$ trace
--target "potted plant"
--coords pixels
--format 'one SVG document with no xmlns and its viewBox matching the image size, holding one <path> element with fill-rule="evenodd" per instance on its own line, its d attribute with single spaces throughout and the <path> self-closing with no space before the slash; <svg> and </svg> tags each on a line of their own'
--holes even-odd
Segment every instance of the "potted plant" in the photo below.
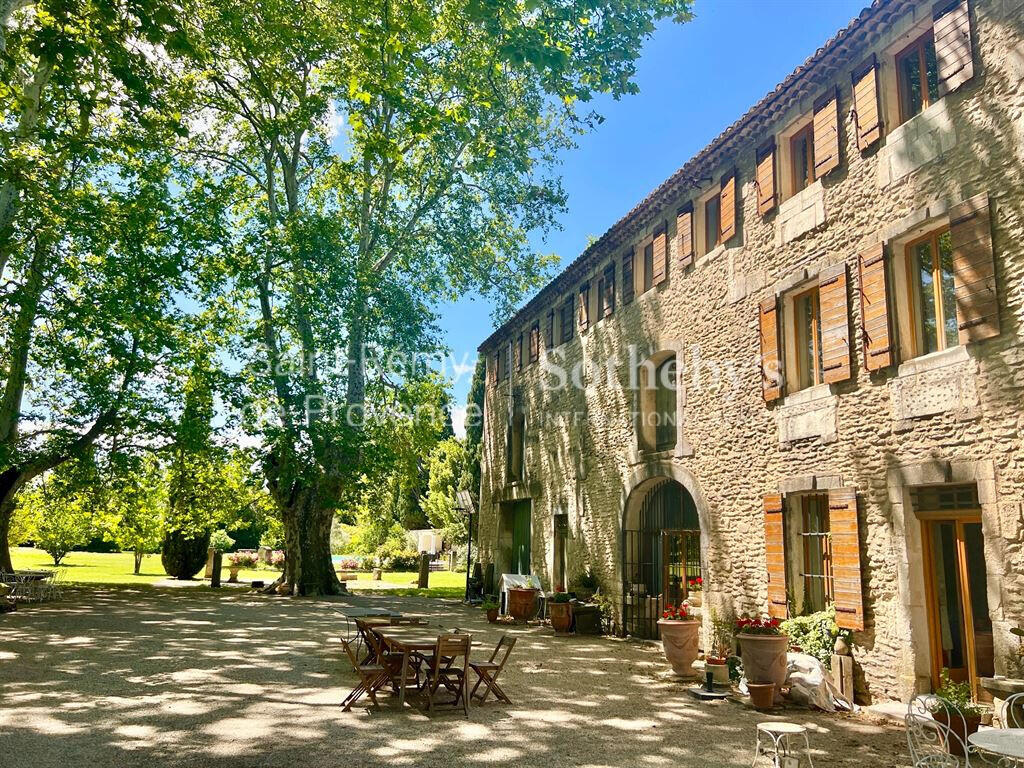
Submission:
<svg viewBox="0 0 1024 768">
<path fill-rule="evenodd" d="M 283 571 L 285 567 L 285 560 L 286 556 L 284 551 L 276 550 L 271 553 L 270 560 L 270 565 L 275 568 Z"/>
<path fill-rule="evenodd" d="M 237 583 L 239 571 L 244 568 L 248 569 L 256 567 L 257 559 L 256 555 L 250 552 L 237 552 L 230 555 L 228 559 L 229 577 L 229 583 Z"/>
<path fill-rule="evenodd" d="M 667 605 L 658 623 L 661 633 L 664 653 L 675 674 L 684 677 L 691 677 L 695 674 L 692 666 L 698 655 L 699 635 L 700 622 L 691 616 L 685 604 L 677 606 Z"/>
<path fill-rule="evenodd" d="M 710 614 L 712 629 L 711 637 L 708 645 L 709 651 L 705 656 L 705 667 L 713 673 L 713 683 L 720 685 L 729 685 L 731 681 L 730 676 L 729 659 L 732 655 L 732 645 L 733 625 L 731 621 L 721 618 L 712 606 Z"/>
<path fill-rule="evenodd" d="M 687 583 L 688 589 L 688 594 L 687 599 L 692 607 L 700 607 L 702 604 L 703 578 L 698 576 L 698 577 L 688 579 Z"/>
<path fill-rule="evenodd" d="M 751 702 L 755 709 L 762 711 L 770 710 L 773 706 L 775 701 L 775 694 L 776 686 L 772 683 L 753 683 L 748 681 L 747 687 Z"/>
<path fill-rule="evenodd" d="M 531 618 L 535 613 L 536 609 L 536 598 L 538 591 L 536 588 L 528 587 L 513 587 L 508 590 L 508 612 L 516 622 L 525 622 Z"/>
<path fill-rule="evenodd" d="M 572 620 L 573 616 L 572 605 L 570 596 L 560 586 L 552 597 L 548 605 L 548 612 L 552 627 L 556 633 L 564 634 L 569 632 L 572 625 Z"/>
<path fill-rule="evenodd" d="M 787 660 L 786 656 L 789 645 L 789 638 L 780 630 L 780 621 L 776 618 L 739 618 L 736 623 L 737 637 L 744 669 L 748 684 L 753 683 L 772 683 L 774 687 L 774 697 L 776 702 L 781 701 L 781 689 L 787 677 Z"/>
<path fill-rule="evenodd" d="M 485 613 L 488 622 L 493 624 L 497 621 L 499 612 L 499 605 L 492 597 L 488 596 L 481 604 L 481 608 Z"/>
<path fill-rule="evenodd" d="M 950 753 L 964 757 L 963 749 L 970 735 L 978 731 L 985 710 L 973 701 L 971 687 L 968 682 L 955 682 L 950 679 L 948 668 L 943 668 L 940 675 L 940 686 L 936 693 L 939 699 L 934 702 L 930 709 L 933 718 L 948 727 L 960 740 L 953 739 L 949 745 Z"/>
</svg>

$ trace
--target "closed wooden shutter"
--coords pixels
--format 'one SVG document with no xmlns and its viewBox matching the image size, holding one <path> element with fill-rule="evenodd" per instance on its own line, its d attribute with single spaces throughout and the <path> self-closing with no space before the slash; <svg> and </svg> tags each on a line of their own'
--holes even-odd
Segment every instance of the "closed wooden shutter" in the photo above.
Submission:
<svg viewBox="0 0 1024 768">
<path fill-rule="evenodd" d="M 602 280 L 602 317 L 605 318 L 613 314 L 615 307 L 615 265 L 613 263 L 604 269 Z"/>
<path fill-rule="evenodd" d="M 759 306 L 759 324 L 762 384 L 763 396 L 766 402 L 770 402 L 782 397 L 782 372 L 780 363 L 777 302 L 776 298 L 772 297 L 761 302 Z"/>
<path fill-rule="evenodd" d="M 540 344 L 540 329 L 539 322 L 535 322 L 531 328 L 529 338 L 529 361 L 532 363 L 536 362 L 539 358 Z"/>
<path fill-rule="evenodd" d="M 554 309 L 550 309 L 547 314 L 546 318 L 545 333 L 545 348 L 551 350 L 554 346 L 554 330 L 555 314 Z"/>
<path fill-rule="evenodd" d="M 947 0 L 936 5 L 933 10 L 933 33 L 937 65 L 939 95 L 944 96 L 953 91 L 972 78 L 974 73 L 969 11 L 967 0 L 961 0 L 951 3 Z"/>
<path fill-rule="evenodd" d="M 756 161 L 756 180 L 758 203 L 758 213 L 763 216 L 774 209 L 776 203 L 775 180 L 775 145 L 773 140 L 758 149 Z"/>
<path fill-rule="evenodd" d="M 849 324 L 848 277 L 846 262 L 824 269 L 819 276 L 819 298 L 821 321 L 823 373 L 825 383 L 835 383 L 847 380 L 852 376 L 851 343 Z"/>
<path fill-rule="evenodd" d="M 987 192 L 983 193 L 950 208 L 950 232 L 953 256 L 956 309 L 960 344 L 979 341 L 999 335 L 1000 325 L 993 246 L 991 232 L 991 214 Z"/>
<path fill-rule="evenodd" d="M 691 204 L 677 213 L 676 223 L 680 264 L 680 268 L 682 271 L 694 263 L 693 218 L 693 208 Z"/>
<path fill-rule="evenodd" d="M 736 234 L 736 209 L 737 205 L 736 190 L 736 173 L 734 171 L 722 178 L 720 196 L 720 222 L 721 242 L 725 243 Z"/>
<path fill-rule="evenodd" d="M 834 601 L 837 624 L 842 628 L 859 631 L 864 629 L 864 622 L 861 577 L 857 494 L 855 488 L 834 488 L 829 490 L 829 526 L 832 549 L 832 566 Z"/>
<path fill-rule="evenodd" d="M 869 61 L 854 71 L 852 77 L 853 81 L 854 121 L 858 149 L 864 152 L 882 137 L 882 123 L 879 102 L 878 88 L 879 86 L 877 61 L 873 55 Z"/>
<path fill-rule="evenodd" d="M 785 620 L 788 616 L 788 604 L 786 582 L 785 538 L 784 529 L 783 498 L 781 494 L 767 494 L 763 499 L 765 539 L 765 555 L 766 561 L 769 616 Z"/>
<path fill-rule="evenodd" d="M 887 269 L 884 244 L 879 242 L 859 254 L 859 282 L 862 337 L 865 367 L 870 371 L 876 371 L 892 365 L 895 361 L 890 320 L 890 306 Z"/>
<path fill-rule="evenodd" d="M 629 304 L 633 301 L 635 292 L 634 275 L 634 255 L 632 251 L 629 251 L 622 256 L 622 301 L 623 305 Z"/>
<path fill-rule="evenodd" d="M 654 235 L 653 244 L 652 276 L 651 285 L 657 285 L 663 282 L 667 277 L 667 232 L 665 227 L 661 227 Z"/>
<path fill-rule="evenodd" d="M 838 90 L 833 90 L 817 100 L 814 106 L 813 125 L 815 169 L 815 178 L 821 178 L 839 166 L 840 158 L 840 152 L 838 106 Z"/>
<path fill-rule="evenodd" d="M 579 324 L 581 331 L 588 329 L 590 322 L 590 317 L 589 296 L 590 292 L 589 283 L 585 283 L 579 290 Z"/>
</svg>

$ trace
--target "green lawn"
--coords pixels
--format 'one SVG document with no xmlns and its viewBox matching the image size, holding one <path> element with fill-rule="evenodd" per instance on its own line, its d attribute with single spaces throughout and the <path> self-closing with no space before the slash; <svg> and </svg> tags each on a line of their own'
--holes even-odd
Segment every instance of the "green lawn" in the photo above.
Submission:
<svg viewBox="0 0 1024 768">
<path fill-rule="evenodd" d="M 167 579 L 158 554 L 145 555 L 139 575 L 133 574 L 134 560 L 132 553 L 72 552 L 65 556 L 59 568 L 62 581 L 71 584 L 115 584 L 146 585 Z M 422 590 L 412 586 L 399 589 L 377 590 L 369 572 L 357 574 L 358 586 L 349 581 L 350 587 L 360 591 L 375 592 L 379 591 L 400 596 L 462 597 L 465 587 L 465 573 L 441 571 L 430 573 L 428 589 Z M 17 547 L 10 550 L 15 570 L 54 568 L 52 558 L 46 553 L 37 549 Z M 243 581 L 259 579 L 269 582 L 276 578 L 278 570 L 267 568 L 240 571 L 239 578 Z M 392 584 L 408 585 L 416 582 L 416 572 L 384 572 L 382 581 Z M 226 582 L 229 575 L 227 565 L 222 570 L 222 580 Z M 197 587 L 206 583 L 200 579 L 194 582 Z"/>
</svg>

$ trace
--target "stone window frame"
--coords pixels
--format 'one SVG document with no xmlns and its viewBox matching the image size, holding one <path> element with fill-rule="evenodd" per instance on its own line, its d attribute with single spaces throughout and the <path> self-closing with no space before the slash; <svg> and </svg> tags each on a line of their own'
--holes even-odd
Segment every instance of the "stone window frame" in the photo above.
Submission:
<svg viewBox="0 0 1024 768">
<path fill-rule="evenodd" d="M 638 362 L 630 377 L 631 384 L 635 384 L 633 391 L 633 428 L 634 437 L 630 460 L 634 464 L 654 458 L 682 458 L 693 454 L 692 448 L 686 440 L 684 418 L 686 399 L 686 391 L 683 364 L 683 344 L 681 340 L 659 345 Z M 655 389 L 647 387 L 648 376 L 672 355 L 676 357 L 676 442 L 672 448 L 660 450 L 656 448 L 655 426 L 648 424 L 645 415 L 655 408 Z"/>
<path fill-rule="evenodd" d="M 817 383 L 806 386 L 797 386 L 796 372 L 799 368 L 797 354 L 797 337 L 795 302 L 797 298 L 819 287 L 819 273 L 828 265 L 820 264 L 810 268 L 798 269 L 776 285 L 776 293 L 780 315 L 779 325 L 780 331 L 780 360 L 782 364 L 783 382 L 783 405 L 796 395 L 800 401 L 831 395 L 833 385 L 825 383 Z M 820 321 L 820 302 L 819 304 L 819 323 Z"/>
<path fill-rule="evenodd" d="M 790 121 L 776 136 L 776 145 L 778 154 L 777 195 L 780 204 L 792 198 L 813 186 L 821 183 L 815 172 L 813 164 L 809 172 L 816 177 L 801 189 L 796 189 L 794 174 L 792 143 L 799 134 L 806 132 L 813 151 L 814 133 L 814 113 L 812 109 L 802 110 L 798 116 Z"/>
<path fill-rule="evenodd" d="M 722 241 L 709 246 L 707 241 L 706 224 L 705 220 L 706 214 L 706 205 L 711 199 L 719 197 L 721 193 L 721 185 L 713 183 L 709 188 L 694 198 L 693 203 L 693 212 L 694 250 L 698 259 L 702 259 L 724 251 L 726 246 Z M 719 209 L 719 222 L 721 222 L 721 213 Z M 738 189 L 737 194 L 741 194 Z"/>
<path fill-rule="evenodd" d="M 784 528 L 786 579 L 796 616 L 806 615 L 802 609 L 806 590 L 807 550 L 807 540 L 804 536 L 805 500 L 811 497 L 823 497 L 826 516 L 830 523 L 831 515 L 828 510 L 828 488 L 813 487 L 784 494 Z M 831 557 L 823 565 L 829 572 L 827 578 L 831 583 L 826 587 L 825 608 L 831 603 L 829 592 L 834 593 L 834 576 L 831 572 Z"/>
<path fill-rule="evenodd" d="M 924 37 L 932 32 L 934 23 L 929 5 L 921 17 L 903 23 L 907 26 L 885 45 L 877 56 L 879 85 L 880 115 L 883 121 L 883 145 L 893 132 L 945 101 L 946 97 L 941 95 L 936 101 L 923 108 L 921 112 L 906 119 L 902 115 L 897 64 L 897 57 Z"/>
</svg>

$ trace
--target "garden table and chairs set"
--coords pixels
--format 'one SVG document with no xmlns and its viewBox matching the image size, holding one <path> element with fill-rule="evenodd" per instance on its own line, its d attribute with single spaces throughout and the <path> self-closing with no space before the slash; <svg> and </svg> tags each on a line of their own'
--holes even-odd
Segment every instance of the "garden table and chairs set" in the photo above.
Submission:
<svg viewBox="0 0 1024 768">
<path fill-rule="evenodd" d="M 423 699 L 426 711 L 431 714 L 439 703 L 459 707 L 468 718 L 471 700 L 483 703 L 491 693 L 499 701 L 512 703 L 497 680 L 515 644 L 515 639 L 503 635 L 486 661 L 472 661 L 470 657 L 473 646 L 472 636 L 458 628 L 446 628 L 428 624 L 424 617 L 388 612 L 384 615 L 348 615 L 355 622 L 356 632 L 341 640 L 345 652 L 360 681 L 341 704 L 346 712 L 365 694 L 378 707 L 377 693 L 386 688 L 398 697 L 399 707 L 403 706 L 410 691 Z M 443 702 L 438 700 L 439 694 L 451 694 L 451 699 Z"/>
<path fill-rule="evenodd" d="M 5 588 L 0 590 L 8 602 L 43 602 L 60 597 L 60 584 L 54 570 L 23 570 L 21 571 L 0 571 L 0 586 Z"/>
<path fill-rule="evenodd" d="M 984 727 L 968 735 L 964 717 L 935 694 L 925 694 L 911 700 L 906 717 L 907 738 L 914 767 L 967 768 L 974 766 L 995 766 L 999 768 L 1024 768 L 1024 694 L 1015 694 L 1004 701 L 999 709 L 999 728 Z M 936 718 L 934 713 L 947 713 L 941 718 Z"/>
</svg>

